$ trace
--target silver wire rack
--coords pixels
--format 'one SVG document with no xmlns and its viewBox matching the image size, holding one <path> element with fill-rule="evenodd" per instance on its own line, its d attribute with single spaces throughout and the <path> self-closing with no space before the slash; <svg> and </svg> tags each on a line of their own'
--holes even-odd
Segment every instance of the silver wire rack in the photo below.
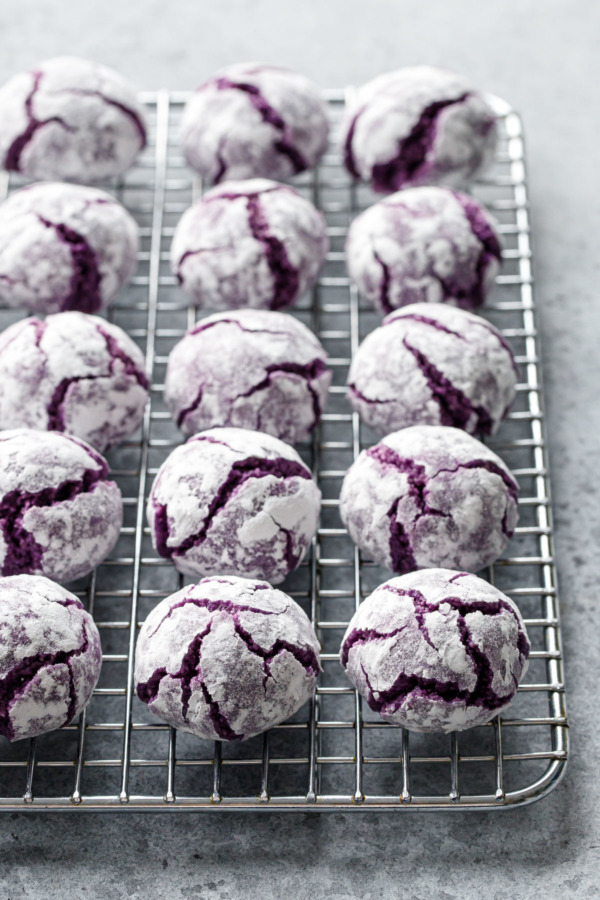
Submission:
<svg viewBox="0 0 600 900">
<path fill-rule="evenodd" d="M 168 352 L 201 314 L 188 306 L 169 270 L 168 252 L 176 221 L 202 189 L 183 162 L 178 146 L 177 128 L 187 93 L 143 93 L 151 126 L 151 141 L 136 165 L 119 184 L 108 185 L 140 223 L 142 246 L 138 274 L 109 313 L 143 348 L 153 388 L 140 433 L 108 455 L 124 498 L 124 527 L 114 552 L 89 578 L 73 586 L 97 621 L 103 644 L 103 672 L 89 708 L 73 724 L 32 741 L 0 745 L 0 810 L 165 810 L 245 810 L 312 811 L 505 809 L 540 799 L 557 784 L 566 768 L 568 744 L 560 629 L 532 271 L 532 254 L 521 118 L 503 100 L 489 97 L 499 117 L 500 141 L 495 167 L 473 190 L 498 218 L 505 245 L 504 266 L 483 314 L 501 328 L 516 354 L 521 376 L 515 406 L 491 444 L 512 469 L 520 484 L 520 522 L 506 557 L 481 574 L 520 604 L 533 645 L 529 672 L 508 712 L 487 725 L 449 736 L 410 733 L 380 720 L 347 683 L 337 657 L 343 631 L 362 598 L 391 574 L 362 557 L 341 525 L 337 500 L 344 473 L 361 448 L 375 440 L 346 403 L 344 384 L 350 359 L 364 335 L 379 324 L 379 317 L 359 300 L 345 273 L 343 243 L 352 216 L 375 200 L 366 187 L 353 185 L 343 168 L 337 138 L 346 93 L 327 91 L 333 125 L 331 148 L 316 171 L 293 181 L 300 191 L 315 202 L 326 218 L 332 248 L 316 288 L 301 301 L 293 313 L 313 328 L 328 351 L 334 375 L 327 411 L 311 443 L 298 448 L 314 471 L 324 496 L 320 526 L 307 559 L 283 586 L 308 612 L 322 642 L 324 671 L 314 701 L 290 721 L 242 744 L 210 743 L 173 730 L 156 720 L 134 695 L 133 656 L 138 628 L 152 607 L 183 584 L 171 563 L 154 555 L 145 521 L 145 501 L 156 469 L 181 438 L 163 405 L 162 386 Z M 14 311 L 2 310 L 0 322 L 4 327 L 19 317 Z M 4 192 L 19 186 L 19 180 L 5 178 Z"/>
</svg>

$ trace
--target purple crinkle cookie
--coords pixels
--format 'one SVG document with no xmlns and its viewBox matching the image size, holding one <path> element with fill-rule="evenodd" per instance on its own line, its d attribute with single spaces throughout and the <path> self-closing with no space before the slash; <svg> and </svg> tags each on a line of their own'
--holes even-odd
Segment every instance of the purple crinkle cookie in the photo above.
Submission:
<svg viewBox="0 0 600 900">
<path fill-rule="evenodd" d="M 298 320 L 284 313 L 249 309 L 216 314 L 198 322 L 170 353 L 165 382 L 165 401 L 178 425 L 187 436 L 214 426 L 233 426 L 266 432 L 291 443 L 305 440 L 319 420 L 326 401 L 332 373 L 326 366 L 327 355 L 316 336 Z"/>
<path fill-rule="evenodd" d="M 184 112 L 180 134 L 184 154 L 188 163 L 211 185 L 224 181 L 260 177 L 269 177 L 282 180 L 315 166 L 327 147 L 329 129 L 326 104 L 318 87 L 302 75 L 284 68 L 251 63 L 234 65 L 222 70 L 202 84 L 189 101 Z"/>
<path fill-rule="evenodd" d="M 441 304 L 420 303 L 407 306 L 387 316 L 382 325 L 366 336 L 353 358 L 348 377 L 348 395 L 353 407 L 365 422 L 381 434 L 386 434 L 411 425 L 445 425 L 463 429 L 472 434 L 489 435 L 495 432 L 514 400 L 518 373 L 511 347 L 494 326 L 479 316 Z"/>
<path fill-rule="evenodd" d="M 518 518 L 518 484 L 503 461 L 488 448 L 462 430 L 443 426 L 418 425 L 388 435 L 378 444 L 362 452 L 347 472 L 340 495 L 340 515 L 354 542 L 377 562 L 400 574 L 423 568 L 442 566 L 476 571 L 492 563 L 501 555 L 513 534 Z"/>
<path fill-rule="evenodd" d="M 377 309 L 386 314 L 397 308 L 416 302 L 445 303 L 469 310 L 480 306 L 493 285 L 501 263 L 502 248 L 496 229 L 498 224 L 474 198 L 453 190 L 433 186 L 408 189 L 397 193 L 371 206 L 354 220 L 349 230 L 346 246 L 346 258 L 349 274 L 359 290 Z"/>
<path fill-rule="evenodd" d="M 44 577 L 29 575 L 17 575 L 0 579 L 0 734 L 10 741 L 32 738 L 58 728 L 74 719 L 88 703 L 99 678 L 102 657 L 99 633 L 93 619 L 76 596 Z"/>
<path fill-rule="evenodd" d="M 346 167 L 353 177 L 370 182 L 375 191 L 392 192 L 408 186 L 423 184 L 444 184 L 453 187 L 465 187 L 492 162 L 497 140 L 495 114 L 484 99 L 465 78 L 451 71 L 430 66 L 403 68 L 380 76 L 358 89 L 354 102 L 349 107 L 343 129 L 344 158 Z"/>
<path fill-rule="evenodd" d="M 161 556 L 171 559 L 179 571 L 187 575 L 235 574 L 279 583 L 299 564 L 315 532 L 319 518 L 321 494 L 307 467 L 292 447 L 269 435 L 237 428 L 215 428 L 196 435 L 174 450 L 160 468 L 150 494 L 147 511 L 154 547 Z"/>
<path fill-rule="evenodd" d="M 60 582 L 66 582 L 87 574 L 107 556 L 117 540 L 122 520 L 122 499 L 118 486 L 108 479 L 108 464 L 92 447 L 75 438 L 54 432 L 37 432 L 23 429 L 0 432 L 0 574 L 4 576 L 21 574 L 44 575 Z"/>
<path fill-rule="evenodd" d="M 145 116 L 134 89 L 120 74 L 105 66 L 75 57 L 58 57 L 42 62 L 35 70 L 18 73 L 0 88 L 0 159 L 5 170 L 18 172 L 30 178 L 80 182 L 97 182 L 122 173 L 131 166 L 138 153 L 146 144 Z"/>
<path fill-rule="evenodd" d="M 286 720 L 313 696 L 320 670 L 319 645 L 310 621 L 295 601 L 266 582 L 236 577 L 211 577 L 186 587 L 159 603 L 151 612 L 141 629 L 137 643 L 134 679 L 138 696 L 160 720 L 205 739 L 236 741 L 245 740 Z"/>
<path fill-rule="evenodd" d="M 133 432 L 141 424 L 149 386 L 144 369 L 144 358 L 140 350 L 120 328 L 97 317 L 78 312 L 66 312 L 49 316 L 45 321 L 35 318 L 21 320 L 0 333 L 0 429 L 19 428 L 65 432 L 88 442 L 103 452 Z"/>
<path fill-rule="evenodd" d="M 523 620 L 515 603 L 487 582 L 469 573 L 434 568 L 394 578 L 378 587 L 361 605 L 351 621 L 342 643 L 341 661 L 349 679 L 368 703 L 385 720 L 417 732 L 453 732 L 484 724 L 506 709 L 527 669 L 530 645 Z"/>
<path fill-rule="evenodd" d="M 121 204 L 108 194 L 95 188 L 59 183 L 41 183 L 21 188 L 0 205 L 0 301 L 6 305 L 41 313 L 75 310 L 93 313 L 103 308 L 128 281 L 137 266 L 138 229 L 134 220 Z"/>
<path fill-rule="evenodd" d="M 245 182 L 231 182 L 212 189 L 184 213 L 176 229 L 171 248 L 171 267 L 183 290 L 202 308 L 229 309 L 244 307 L 279 309 L 292 305 L 301 294 L 313 284 L 325 259 L 329 247 L 323 215 L 291 187 L 263 179 L 253 179 Z"/>
</svg>

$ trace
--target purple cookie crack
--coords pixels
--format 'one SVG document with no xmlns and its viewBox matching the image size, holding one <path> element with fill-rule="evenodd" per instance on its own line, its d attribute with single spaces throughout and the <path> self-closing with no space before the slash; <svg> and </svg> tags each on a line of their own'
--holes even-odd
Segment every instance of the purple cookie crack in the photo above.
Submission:
<svg viewBox="0 0 600 900">
<path fill-rule="evenodd" d="M 115 99 L 108 96 L 100 91 L 96 90 L 68 87 L 51 93 L 68 93 L 83 96 L 93 96 L 97 97 L 107 104 L 116 108 L 123 113 L 126 117 L 130 119 L 137 131 L 140 139 L 140 149 L 144 149 L 147 142 L 147 138 L 145 125 L 136 111 L 130 107 Z"/>
<path fill-rule="evenodd" d="M 247 206 L 249 227 L 254 238 L 263 245 L 266 259 L 274 281 L 271 308 L 277 310 L 292 304 L 298 292 L 299 276 L 297 269 L 290 263 L 285 244 L 274 235 L 270 233 L 269 224 L 260 203 L 259 194 L 248 195 Z"/>
<path fill-rule="evenodd" d="M 392 312 L 394 308 L 389 299 L 389 293 L 391 278 L 390 268 L 374 250 L 374 257 L 381 268 L 382 272 L 382 277 L 379 292 L 379 302 L 382 310 L 387 314 Z"/>
<path fill-rule="evenodd" d="M 307 387 L 312 399 L 314 420 L 310 429 L 315 427 L 321 416 L 321 408 L 319 395 L 312 385 L 312 381 L 316 380 L 327 371 L 327 366 L 321 358 L 316 358 L 311 363 L 303 364 L 289 362 L 276 363 L 266 366 L 266 377 L 240 396 L 247 397 L 271 385 L 272 377 L 278 373 L 287 373 L 295 375 L 305 380 Z"/>
<path fill-rule="evenodd" d="M 502 249 L 498 238 L 490 224 L 484 215 L 480 205 L 464 194 L 459 192 L 453 192 L 456 199 L 462 207 L 473 233 L 481 243 L 482 247 L 476 268 L 476 284 L 470 293 L 473 298 L 475 305 L 480 305 L 484 302 L 485 290 L 485 275 L 491 261 L 495 260 L 500 264 L 502 257 Z"/>
<path fill-rule="evenodd" d="M 63 223 L 55 223 L 48 220 L 38 214 L 39 221 L 46 227 L 54 230 L 59 240 L 67 246 L 71 255 L 73 271 L 71 278 L 69 294 L 64 298 L 61 304 L 61 310 L 77 310 L 89 313 L 96 313 L 102 307 L 102 298 L 100 290 L 101 276 L 99 268 L 97 254 L 83 236 Z"/>
<path fill-rule="evenodd" d="M 167 504 L 154 503 L 154 528 L 157 553 L 166 558 L 181 555 L 204 541 L 214 517 L 225 507 L 230 499 L 245 482 L 252 478 L 272 476 L 282 479 L 297 477 L 310 480 L 311 474 L 302 463 L 282 458 L 272 459 L 250 457 L 233 464 L 227 478 L 222 484 L 211 502 L 202 527 L 198 533 L 190 536 L 176 547 L 168 547 L 169 530 Z M 294 556 L 294 565 L 298 560 Z"/>
<path fill-rule="evenodd" d="M 26 128 L 12 143 L 7 151 L 5 159 L 5 166 L 7 170 L 19 172 L 22 153 L 38 130 L 49 123 L 56 123 L 69 131 L 73 130 L 61 117 L 54 116 L 44 120 L 38 120 L 35 116 L 33 110 L 33 100 L 40 86 L 44 74 L 41 70 L 32 72 L 33 86 L 25 101 L 25 110 L 28 120 Z"/>
</svg>

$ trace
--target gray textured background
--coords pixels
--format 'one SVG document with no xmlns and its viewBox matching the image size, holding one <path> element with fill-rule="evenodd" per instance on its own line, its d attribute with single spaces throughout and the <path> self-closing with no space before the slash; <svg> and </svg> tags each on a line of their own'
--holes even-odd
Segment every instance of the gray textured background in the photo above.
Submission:
<svg viewBox="0 0 600 900">
<path fill-rule="evenodd" d="M 327 87 L 360 82 L 399 65 L 429 62 L 459 69 L 483 88 L 508 98 L 523 114 L 527 131 L 538 290 L 542 326 L 559 569 L 561 584 L 573 754 L 566 781 L 544 801 L 529 808 L 495 815 L 227 816 L 13 816 L 0 821 L 0 896 L 9 900 L 83 897 L 114 898 L 291 898 L 442 900 L 480 898 L 584 898 L 600 896 L 597 878 L 600 860 L 600 782 L 595 761 L 600 751 L 599 731 L 597 574 L 600 561 L 600 514 L 597 488 L 600 423 L 600 300 L 598 293 L 600 214 L 598 183 L 600 5 L 590 0 L 502 0 L 484 3 L 465 0 L 240 0 L 165 2 L 161 0 L 81 0 L 77 5 L 51 0 L 25 0 L 0 7 L 0 80 L 48 56 L 64 53 L 84 55 L 117 67 L 142 88 L 190 88 L 221 65 L 253 58 L 297 68 Z"/>
</svg>

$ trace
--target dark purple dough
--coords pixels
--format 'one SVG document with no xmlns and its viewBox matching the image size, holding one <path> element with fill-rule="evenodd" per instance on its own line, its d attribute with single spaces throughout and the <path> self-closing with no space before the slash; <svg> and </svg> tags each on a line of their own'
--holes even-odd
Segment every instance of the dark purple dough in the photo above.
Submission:
<svg viewBox="0 0 600 900">
<path fill-rule="evenodd" d="M 0 734 L 10 741 L 32 738 L 55 729 L 73 720 L 88 703 L 99 678 L 102 657 L 99 634 L 93 619 L 76 596 L 44 577 L 27 575 L 0 578 Z"/>
<path fill-rule="evenodd" d="M 431 66 L 423 65 L 403 68 L 381 75 L 359 88 L 347 111 L 342 133 L 345 164 L 352 177 L 370 182 L 374 190 L 389 193 L 408 186 L 423 184 L 443 184 L 453 187 L 464 187 L 489 165 L 493 159 L 497 138 L 494 112 L 467 79 L 451 71 Z"/>
<path fill-rule="evenodd" d="M 530 645 L 523 620 L 515 603 L 482 579 L 468 573 L 436 568 L 396 577 L 378 587 L 361 605 L 350 623 L 342 642 L 341 661 L 348 677 L 374 711 L 387 721 L 418 732 L 443 732 L 460 731 L 487 722 L 506 709 L 527 669 Z"/>
<path fill-rule="evenodd" d="M 487 447 L 465 432 L 453 427 L 420 425 L 406 428 L 388 435 L 378 444 L 362 452 L 347 472 L 340 495 L 340 515 L 353 541 L 375 561 L 402 575 L 417 569 L 441 566 L 476 571 L 492 563 L 501 555 L 514 531 L 518 517 L 518 485 L 503 461 Z"/>
<path fill-rule="evenodd" d="M 153 609 L 141 629 L 136 647 L 135 678 L 137 695 L 156 716 L 173 726 L 206 739 L 236 741 L 245 740 L 286 720 L 313 696 L 320 669 L 319 645 L 309 619 L 293 599 L 265 582 L 235 577 L 211 577 L 185 588 L 164 600 Z"/>
<path fill-rule="evenodd" d="M 227 180 L 267 177 L 282 180 L 315 166 L 326 149 L 329 129 L 326 104 L 318 87 L 301 74 L 280 67 L 252 63 L 232 65 L 220 71 L 200 86 L 186 105 L 181 126 L 181 140 L 184 154 L 189 165 L 200 173 L 209 186 Z"/>
</svg>

